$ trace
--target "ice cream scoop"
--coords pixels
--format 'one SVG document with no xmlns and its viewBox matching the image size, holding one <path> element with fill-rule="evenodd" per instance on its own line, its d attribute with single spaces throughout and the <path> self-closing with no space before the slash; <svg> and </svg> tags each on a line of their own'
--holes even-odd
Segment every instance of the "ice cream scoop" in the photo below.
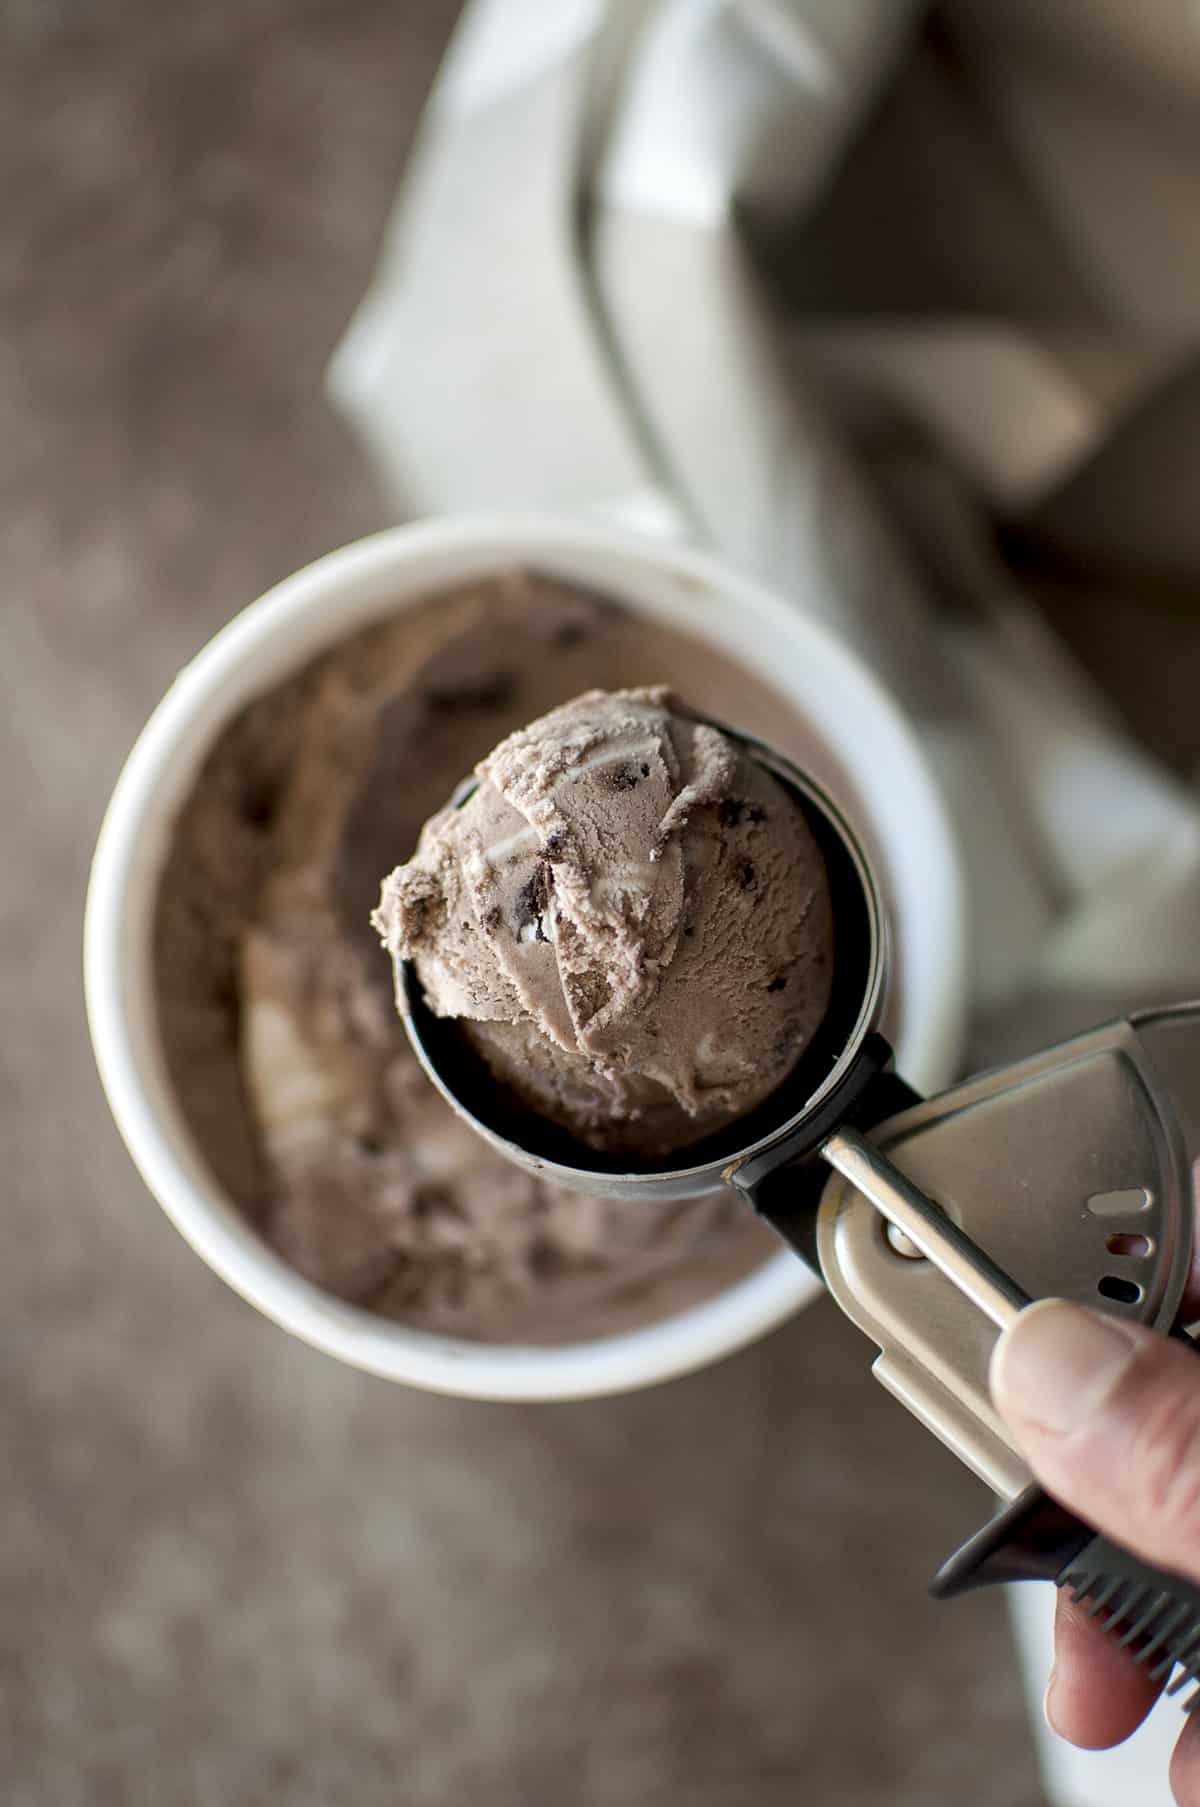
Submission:
<svg viewBox="0 0 1200 1807">
<path fill-rule="evenodd" d="M 395 962 L 413 961 L 429 1009 L 456 1025 L 504 1087 L 524 1105 L 601 1152 L 656 1159 L 698 1141 L 752 1111 L 787 1078 L 813 1039 L 829 1002 L 834 961 L 833 919 L 824 860 L 801 806 L 736 740 L 660 688 L 583 694 L 507 738 L 477 768 L 475 788 L 427 822 L 413 858 L 386 879 L 375 922 Z"/>
<path fill-rule="evenodd" d="M 462 1059 L 461 1039 L 425 1005 L 412 965 L 400 961 L 396 994 L 408 1034 L 427 1073 L 454 1107 L 508 1158 L 559 1183 L 625 1200 L 683 1197 L 729 1182 L 825 1280 L 839 1305 L 879 1347 L 877 1377 L 1009 1504 L 942 1566 L 931 1587 L 941 1599 L 993 1582 L 1051 1579 L 1104 1624 L 1169 1691 L 1192 1686 L 1188 1711 L 1200 1702 L 1200 1588 L 1145 1562 L 1042 1493 L 995 1414 L 986 1381 L 993 1325 L 1005 1326 L 1037 1296 L 1073 1297 L 1167 1332 L 1179 1309 L 1191 1248 L 1191 1166 L 1200 1147 L 1200 1004 L 1142 1013 L 922 1102 L 890 1072 L 890 1051 L 875 1029 L 885 982 L 886 938 L 878 891 L 852 829 L 811 782 L 773 751 L 722 728 L 721 733 L 788 790 L 822 851 L 837 934 L 837 962 L 824 1017 L 802 1058 L 765 1101 L 694 1152 L 690 1166 L 646 1159 L 624 1169 L 580 1140 L 540 1132 L 537 1117 L 516 1120 L 497 1105 L 497 1086 Z"/>
</svg>

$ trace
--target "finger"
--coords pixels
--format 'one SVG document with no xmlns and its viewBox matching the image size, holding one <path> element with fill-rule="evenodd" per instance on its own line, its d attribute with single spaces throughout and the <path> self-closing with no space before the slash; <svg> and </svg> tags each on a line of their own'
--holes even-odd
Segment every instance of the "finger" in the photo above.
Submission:
<svg viewBox="0 0 1200 1807">
<path fill-rule="evenodd" d="M 1140 1725 L 1161 1691 L 1104 1629 L 1066 1594 L 1058 1593 L 1055 1630 L 1055 1666 L 1046 1695 L 1045 1714 L 1054 1732 L 1084 1749 L 1104 1749 L 1122 1742 Z"/>
<path fill-rule="evenodd" d="M 997 1342 L 990 1376 L 996 1403 L 1045 1488 L 1072 1510 L 1147 1561 L 1200 1581 L 1200 1360 L 1184 1347 L 1141 1327 L 1058 1300 L 1043 1300 L 1026 1309 Z"/>
<path fill-rule="evenodd" d="M 1200 1316 L 1200 1238 L 1197 1239 L 1192 1251 L 1192 1258 L 1181 1307 L 1181 1317 L 1185 1323 L 1190 1323 Z M 1200 1210 L 1200 1198 L 1197 1198 L 1197 1209 Z"/>
<path fill-rule="evenodd" d="M 1200 1718 L 1193 1714 L 1186 1721 L 1175 1747 L 1170 1767 L 1170 1783 L 1178 1807 L 1200 1807 Z"/>
</svg>

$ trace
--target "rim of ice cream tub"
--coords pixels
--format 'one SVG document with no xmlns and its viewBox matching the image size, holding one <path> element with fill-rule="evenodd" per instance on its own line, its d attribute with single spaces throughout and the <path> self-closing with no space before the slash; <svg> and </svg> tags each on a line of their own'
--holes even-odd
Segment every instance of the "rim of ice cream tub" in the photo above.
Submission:
<svg viewBox="0 0 1200 1807">
<path fill-rule="evenodd" d="M 289 577 L 243 610 L 183 668 L 139 736 L 115 787 L 98 839 L 86 906 L 84 958 L 87 1013 L 100 1075 L 118 1128 L 149 1190 L 196 1252 L 252 1305 L 306 1342 L 373 1374 L 447 1394 L 502 1401 L 564 1400 L 628 1391 L 684 1374 L 738 1350 L 786 1320 L 822 1290 L 811 1272 L 786 1249 L 704 1302 L 647 1326 L 585 1341 L 541 1346 L 483 1343 L 410 1328 L 338 1300 L 295 1272 L 260 1238 L 209 1172 L 192 1140 L 166 1073 L 154 1005 L 150 942 L 159 878 L 175 817 L 217 735 L 244 706 L 360 627 L 457 583 L 523 564 L 598 589 L 709 641 L 769 681 L 798 708 L 833 751 L 855 787 L 882 853 L 895 933 L 900 1003 L 896 1066 L 920 1090 L 938 1089 L 952 1078 L 964 1028 L 966 950 L 963 890 L 953 835 L 933 776 L 911 728 L 885 690 L 835 634 L 796 607 L 699 551 L 561 517 L 504 514 L 441 519 L 394 528 L 337 550 Z"/>
</svg>

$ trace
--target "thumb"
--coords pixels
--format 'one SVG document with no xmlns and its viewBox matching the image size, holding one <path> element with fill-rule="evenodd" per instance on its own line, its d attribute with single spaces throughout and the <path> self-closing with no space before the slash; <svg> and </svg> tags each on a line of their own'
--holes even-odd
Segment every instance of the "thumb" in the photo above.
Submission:
<svg viewBox="0 0 1200 1807">
<path fill-rule="evenodd" d="M 990 1368 L 994 1401 L 1041 1482 L 1053 1496 L 1140 1557 L 1200 1581 L 1200 1360 L 1179 1343 L 1138 1326 L 1059 1300 L 1041 1300 L 1025 1310 L 996 1343 Z"/>
</svg>

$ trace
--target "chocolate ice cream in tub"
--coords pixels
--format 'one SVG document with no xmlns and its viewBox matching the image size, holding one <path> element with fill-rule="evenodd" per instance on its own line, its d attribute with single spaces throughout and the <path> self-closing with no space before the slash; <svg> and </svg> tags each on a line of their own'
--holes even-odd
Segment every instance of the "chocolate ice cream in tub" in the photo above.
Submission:
<svg viewBox="0 0 1200 1807">
<path fill-rule="evenodd" d="M 486 1397 L 568 1397 L 644 1384 L 714 1359 L 780 1321 L 811 1296 L 814 1285 L 792 1256 L 775 1254 L 715 1195 L 635 1223 L 612 1202 L 512 1191 L 528 1184 L 452 1122 L 419 1074 L 379 1041 L 388 974 L 365 921 L 382 872 L 395 862 L 397 830 L 413 835 L 453 782 L 504 733 L 583 688 L 669 682 L 697 706 L 765 735 L 798 757 L 850 810 L 886 881 L 898 958 L 890 1021 L 905 1071 L 920 1085 L 942 1084 L 954 1061 L 962 999 L 961 907 L 949 836 L 924 762 L 892 705 L 847 651 L 796 610 L 697 555 L 566 523 L 507 518 L 405 528 L 330 556 L 251 607 L 183 673 L 136 747 L 114 798 L 97 853 L 87 929 L 88 1004 L 103 1075 L 121 1128 L 151 1188 L 201 1253 L 251 1300 L 308 1340 L 366 1368 L 417 1384 Z M 341 725 L 328 740 L 298 727 L 314 697 Z M 236 870 L 239 858 L 259 868 L 250 908 Z M 382 965 L 380 990 L 359 978 L 371 955 Z M 198 875 L 181 854 L 205 849 L 209 870 Z M 213 881 L 238 893 L 222 918 Z"/>
</svg>

